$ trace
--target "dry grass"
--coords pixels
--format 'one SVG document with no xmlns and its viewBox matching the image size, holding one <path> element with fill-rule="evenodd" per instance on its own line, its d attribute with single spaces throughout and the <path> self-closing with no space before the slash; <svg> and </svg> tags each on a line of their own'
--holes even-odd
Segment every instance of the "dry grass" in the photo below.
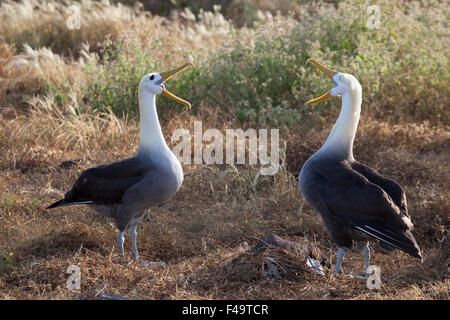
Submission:
<svg viewBox="0 0 450 320">
<path fill-rule="evenodd" d="M 82 170 L 91 166 L 127 157 L 135 151 L 138 139 L 138 123 L 134 120 L 127 122 L 115 119 L 115 124 L 95 116 L 77 117 L 76 128 L 55 123 L 55 114 L 40 114 L 36 116 L 1 120 L 1 138 L 0 152 L 5 155 L 0 164 L 2 171 L 0 205 L 1 210 L 0 255 L 14 254 L 12 262 L 2 268 L 0 275 L 1 294 L 4 299 L 27 298 L 49 298 L 54 299 L 77 298 L 90 299 L 101 293 L 118 294 L 140 299 L 329 299 L 448 299 L 448 247 L 440 248 L 440 242 L 446 234 L 449 223 L 448 186 L 449 134 L 445 130 L 425 126 L 391 127 L 382 122 L 365 119 L 360 127 L 355 153 L 358 158 L 400 182 L 406 189 L 412 218 L 416 225 L 415 235 L 424 252 L 424 264 L 400 252 L 388 254 L 375 245 L 372 263 L 381 267 L 383 286 L 380 292 L 368 290 L 363 280 L 347 278 L 343 275 L 334 278 L 327 268 L 325 276 L 320 276 L 303 267 L 304 260 L 285 252 L 272 251 L 262 256 L 247 256 L 238 264 L 231 264 L 241 253 L 240 247 L 246 242 L 251 246 L 268 233 L 274 232 L 285 238 L 304 243 L 315 243 L 333 264 L 336 251 L 318 215 L 303 201 L 296 184 L 297 169 L 326 136 L 328 128 L 285 133 L 281 137 L 288 142 L 287 164 L 291 171 L 283 170 L 272 179 L 261 179 L 253 186 L 235 176 L 256 174 L 256 169 L 239 165 L 234 173 L 221 177 L 224 166 L 214 166 L 210 170 L 195 166 L 185 166 L 185 181 L 180 191 L 170 203 L 155 210 L 139 224 L 138 244 L 143 258 L 168 262 L 166 267 L 151 269 L 121 262 L 116 246 L 116 229 L 112 222 L 91 212 L 85 207 L 67 207 L 52 212 L 44 209 L 49 203 L 61 196 Z M 80 266 L 82 273 L 82 288 L 80 292 L 70 292 L 65 288 L 66 270 L 71 263 Z M 363 272 L 363 262 L 359 250 L 347 254 L 343 267 L 345 274 Z M 284 273 L 280 280 L 264 274 L 266 255 L 281 257 L 278 261 Z M 166 123 L 164 129 L 168 142 L 172 128 L 193 121 L 187 113 Z M 130 259 L 131 246 L 126 241 L 126 251 Z M 74 163 L 61 165 L 70 159 Z"/>
<path fill-rule="evenodd" d="M 116 16 L 96 26 L 92 35 L 81 33 L 76 36 L 92 42 L 90 49 L 80 46 L 80 60 L 70 57 L 63 43 L 57 43 L 61 50 L 20 46 L 11 42 L 0 44 L 0 208 L 0 299 L 96 299 L 101 293 L 115 294 L 140 299 L 450 299 L 448 239 L 450 209 L 448 198 L 450 147 L 449 126 L 443 122 L 412 121 L 395 123 L 395 118 L 382 118 L 383 114 L 364 110 L 355 143 L 355 157 L 385 175 L 394 178 L 405 188 L 411 215 L 416 228 L 414 233 L 425 257 L 423 264 L 401 252 L 387 253 L 377 245 L 373 246 L 372 263 L 381 267 L 383 285 L 380 291 L 368 290 L 364 280 L 344 276 L 362 273 L 364 263 L 359 248 L 346 254 L 342 275 L 335 276 L 325 267 L 325 276 L 318 275 L 305 266 L 305 257 L 277 248 L 269 248 L 263 255 L 252 255 L 242 249 L 256 245 L 267 234 L 273 233 L 320 250 L 332 266 L 335 261 L 336 247 L 328 235 L 320 217 L 303 199 L 298 189 L 297 176 L 302 164 L 323 143 L 338 112 L 338 102 L 334 102 L 326 117 L 319 113 L 302 113 L 302 125 L 280 128 L 280 146 L 287 145 L 281 156 L 281 170 L 273 177 L 257 177 L 258 167 L 215 165 L 208 166 L 184 165 L 185 179 L 179 192 L 168 204 L 154 209 L 140 222 L 138 230 L 138 246 L 143 259 L 168 262 L 166 266 L 152 269 L 121 261 L 116 245 L 117 231 L 112 221 L 82 206 L 46 211 L 46 206 L 62 196 L 84 169 L 128 157 L 137 151 L 139 124 L 137 119 L 122 119 L 109 112 L 95 114 L 80 112 L 83 102 L 77 88 L 87 79 L 82 70 L 85 62 L 98 50 L 93 43 L 110 31 L 112 38 L 130 34 L 138 46 L 145 47 L 144 40 L 159 34 L 167 35 L 162 39 L 167 50 L 155 58 L 164 66 L 189 58 L 187 47 L 199 58 L 215 53 L 224 39 L 228 37 L 226 50 L 233 50 L 230 45 L 269 29 L 240 29 L 232 36 L 228 30 L 235 28 L 218 12 L 202 12 L 193 21 L 192 14 L 186 10 L 171 18 L 148 16 L 140 10 L 124 9 L 132 15 L 129 21 Z M 194 120 L 203 120 L 203 128 L 234 128 L 250 126 L 221 115 L 219 106 L 201 103 L 195 114 L 175 108 L 166 111 L 162 125 L 168 143 L 174 130 L 181 127 L 193 130 Z M 18 27 L 36 30 L 36 37 L 48 37 L 35 19 L 23 17 L 31 25 L 0 23 L 2 36 L 24 34 Z M 66 290 L 67 267 L 73 263 L 81 268 L 81 291 Z M 55 86 L 65 87 L 68 79 L 75 89 L 67 94 L 68 99 L 63 104 L 46 86 L 50 78 Z M 85 2 L 106 18 L 116 6 L 102 6 L 97 3 Z M 275 276 L 267 257 L 276 258 L 279 277 Z M 131 260 L 131 246 L 127 236 L 124 249 Z M 260 8 L 270 10 L 270 2 L 260 1 Z M 435 96 L 445 101 L 447 93 L 436 91 Z M 374 99 L 368 102 L 373 108 L 383 109 Z M 40 13 L 50 21 L 57 18 L 44 12 Z M 18 4 L 7 1 L 5 5 L 21 8 Z M 141 29 L 133 33 L 137 23 Z"/>
<path fill-rule="evenodd" d="M 0 4 L 0 106 L 14 105 L 15 109 L 28 105 L 26 100 L 34 95 L 43 95 L 46 89 L 68 90 L 67 85 L 77 88 L 81 87 L 88 79 L 82 74 L 84 65 L 97 55 L 102 56 L 105 42 L 123 39 L 134 50 L 144 48 L 151 64 L 155 61 L 168 67 L 176 63 L 189 61 L 193 59 L 192 53 L 195 52 L 197 58 L 214 53 L 233 31 L 233 25 L 217 11 L 194 14 L 187 8 L 173 13 L 170 17 L 165 17 L 154 15 L 138 6 L 131 8 L 118 4 L 111 4 L 107 1 L 68 1 L 64 3 L 57 1 L 49 1 L 23 0 L 19 2 L 8 0 Z M 81 14 L 82 28 L 71 30 L 66 27 L 68 5 L 79 5 Z M 71 94 L 78 97 L 80 93 L 75 91 Z"/>
</svg>

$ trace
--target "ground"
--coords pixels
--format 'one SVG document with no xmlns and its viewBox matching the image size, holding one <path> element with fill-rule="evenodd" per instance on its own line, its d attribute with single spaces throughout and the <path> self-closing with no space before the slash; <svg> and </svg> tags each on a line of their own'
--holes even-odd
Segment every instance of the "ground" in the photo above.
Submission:
<svg viewBox="0 0 450 320">
<path fill-rule="evenodd" d="M 297 16 L 277 16 L 274 11 L 251 13 L 252 21 L 263 21 L 265 25 L 244 26 L 246 16 L 237 6 L 224 8 L 228 18 L 239 11 L 239 22 L 234 26 L 219 13 L 180 11 L 171 21 L 154 13 L 143 13 L 128 21 L 128 8 L 105 4 L 85 9 L 84 21 L 91 27 L 76 33 L 67 31 L 65 21 L 33 0 L 20 3 L 7 2 L 0 8 L 0 182 L 0 299 L 99 299 L 106 293 L 137 299 L 430 299 L 449 300 L 450 294 L 448 230 L 450 223 L 450 207 L 448 197 L 450 153 L 448 71 L 441 4 L 411 2 L 408 13 L 402 12 L 403 2 L 397 1 L 388 33 L 367 31 L 355 12 L 366 12 L 356 0 L 341 6 L 306 7 L 290 3 Z M 141 257 L 146 260 L 166 262 L 165 266 L 149 268 L 133 262 L 129 234 L 125 238 L 126 263 L 122 261 L 117 248 L 117 230 L 112 220 L 96 213 L 87 206 L 75 206 L 46 210 L 47 206 L 63 197 L 82 171 L 90 167 L 127 158 L 136 154 L 139 141 L 139 120 L 136 113 L 136 84 L 149 67 L 164 71 L 193 57 L 198 68 L 178 76 L 170 90 L 193 104 L 193 110 L 187 110 L 164 97 L 156 97 L 164 137 L 171 148 L 176 144 L 170 138 L 176 129 L 185 128 L 193 132 L 194 121 L 202 121 L 203 129 L 216 128 L 223 132 L 228 128 L 280 128 L 280 170 L 273 176 L 260 176 L 258 165 L 205 165 L 183 164 L 184 182 L 178 193 L 167 204 L 151 209 L 138 226 L 137 243 Z M 303 164 L 324 142 L 339 112 L 340 99 L 307 110 L 302 104 L 331 85 L 303 63 L 312 55 L 332 67 L 351 71 L 363 84 L 363 109 L 354 147 L 355 158 L 398 182 L 405 189 L 410 215 L 415 226 L 413 233 L 423 253 L 424 263 L 400 251 L 386 252 L 373 240 L 371 263 L 380 267 L 382 284 L 379 290 L 368 289 L 366 280 L 348 276 L 364 273 L 362 243 L 346 253 L 341 274 L 332 275 L 337 249 L 327 232 L 321 218 L 303 198 L 298 187 L 297 178 Z M 322 253 L 325 275 L 319 275 L 306 266 L 305 258 L 275 247 L 256 257 L 246 251 L 271 232 Z M 67 290 L 68 267 L 79 266 L 81 273 L 81 289 Z M 254 8 L 272 9 L 265 1 L 249 1 Z M 105 37 L 120 47 L 117 52 L 109 42 L 97 46 Z M 315 40 L 290 30 L 307 30 Z M 429 51 L 423 51 L 416 41 L 428 43 Z M 338 23 L 328 29 L 321 21 Z M 6 20 L 14 7 L 15 20 Z M 343 22 L 334 16 L 348 14 Z M 128 44 L 120 41 L 121 36 L 129 40 Z M 341 30 L 336 35 L 326 30 Z M 383 11 L 387 2 L 380 2 Z"/>
<path fill-rule="evenodd" d="M 220 177 L 221 167 L 184 166 L 185 180 L 178 194 L 164 206 L 152 209 L 138 226 L 138 246 L 143 259 L 168 262 L 164 267 L 148 268 L 132 262 L 131 245 L 127 236 L 125 246 L 128 263 L 123 263 L 119 255 L 116 241 L 117 231 L 113 221 L 97 214 L 85 206 L 64 207 L 46 211 L 47 206 L 62 196 L 83 169 L 127 157 L 135 151 L 137 143 L 137 122 L 124 124 L 122 133 L 112 141 L 100 141 L 84 152 L 75 152 L 50 141 L 35 144 L 33 139 L 24 140 L 23 134 L 32 134 L 27 128 L 26 119 L 3 119 L 1 153 L 7 156 L 1 162 L 1 241 L 4 254 L 0 276 L 1 295 L 3 299 L 26 298 L 64 299 L 69 298 L 92 299 L 102 293 L 116 294 L 141 299 L 435 299 L 449 299 L 448 245 L 441 244 L 448 218 L 446 167 L 442 165 L 448 158 L 448 140 L 445 133 L 427 128 L 413 128 L 405 132 L 403 128 L 386 128 L 383 123 L 363 121 L 356 144 L 355 156 L 388 176 L 395 178 L 405 187 L 412 219 L 416 226 L 414 233 L 423 252 L 424 262 L 397 251 L 386 253 L 377 245 L 373 246 L 371 263 L 381 268 L 382 286 L 380 290 L 368 290 L 365 279 L 349 278 L 347 274 L 362 274 L 364 266 L 360 247 L 348 252 L 344 261 L 342 274 L 335 276 L 326 268 L 324 277 L 302 267 L 298 260 L 281 279 L 275 279 L 264 272 L 264 259 L 248 259 L 237 271 L 225 266 L 242 252 L 242 247 L 255 245 L 262 237 L 273 232 L 284 238 L 317 246 L 334 264 L 336 250 L 319 216 L 302 198 L 295 181 L 299 167 L 328 130 L 308 133 L 317 138 L 301 139 L 306 133 L 294 133 L 279 138 L 288 141 L 287 163 L 297 170 L 284 170 L 272 178 L 261 178 L 251 187 L 244 177 L 257 171 L 243 166 L 224 177 Z M 66 271 L 71 264 L 81 268 L 81 290 L 68 291 L 65 284 L 69 276 Z M 389 147 L 381 143 L 396 136 L 398 142 Z M 39 135 L 42 129 L 36 128 L 33 133 Z M 410 141 L 417 139 L 416 146 L 411 146 Z M 163 130 L 170 133 L 170 123 Z"/>
</svg>

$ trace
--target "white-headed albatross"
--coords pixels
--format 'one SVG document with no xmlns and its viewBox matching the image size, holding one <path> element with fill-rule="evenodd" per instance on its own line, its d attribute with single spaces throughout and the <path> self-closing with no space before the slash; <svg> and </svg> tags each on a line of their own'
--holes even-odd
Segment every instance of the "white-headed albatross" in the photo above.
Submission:
<svg viewBox="0 0 450 320">
<path fill-rule="evenodd" d="M 118 240 L 119 250 L 124 259 L 124 231 L 129 228 L 135 260 L 139 259 L 136 243 L 136 227 L 147 209 L 165 202 L 175 195 L 183 182 L 183 170 L 179 161 L 166 144 L 159 122 L 155 102 L 156 95 L 162 94 L 190 107 L 188 102 L 170 93 L 164 86 L 164 82 L 194 64 L 188 63 L 168 72 L 146 74 L 140 81 L 138 94 L 140 113 L 140 143 L 136 156 L 117 162 L 88 169 L 82 173 L 73 186 L 65 195 L 63 199 L 52 204 L 47 208 L 54 208 L 62 206 L 82 204 L 88 204 L 95 210 L 114 219 L 119 230 Z"/>
<path fill-rule="evenodd" d="M 300 189 L 308 203 L 320 213 L 328 231 L 333 239 L 339 247 L 335 273 L 339 272 L 344 254 L 343 248 L 351 248 L 354 240 L 366 240 L 372 238 L 379 239 L 383 248 L 390 249 L 399 249 L 417 258 L 422 258 L 421 252 L 411 232 L 413 225 L 407 211 L 407 205 L 404 190 L 394 181 L 384 177 L 374 170 L 356 161 L 353 156 L 353 144 L 360 116 L 362 97 L 362 87 L 356 78 L 350 74 L 338 73 L 324 66 L 316 60 L 311 58 L 311 63 L 333 81 L 335 87 L 320 97 L 307 102 L 308 106 L 338 96 L 342 97 L 342 105 L 339 117 L 322 147 L 304 163 L 299 176 L 299 183 Z M 367 241 L 363 251 L 367 274 L 370 257 L 369 242 Z"/>
</svg>

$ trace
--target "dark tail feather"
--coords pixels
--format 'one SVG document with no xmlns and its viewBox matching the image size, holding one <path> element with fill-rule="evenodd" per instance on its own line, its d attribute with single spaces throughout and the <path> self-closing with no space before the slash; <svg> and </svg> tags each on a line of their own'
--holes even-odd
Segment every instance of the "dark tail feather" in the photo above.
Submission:
<svg viewBox="0 0 450 320">
<path fill-rule="evenodd" d="M 401 250 L 415 257 L 423 260 L 421 252 L 419 247 L 415 239 L 410 230 L 402 230 L 395 228 L 390 228 L 386 226 L 376 225 L 372 225 L 365 224 L 361 225 L 354 225 L 357 229 L 381 241 L 384 245 Z"/>
<path fill-rule="evenodd" d="M 65 202 L 64 199 L 63 199 L 54 203 L 47 207 L 47 209 L 57 208 L 58 207 L 74 205 L 85 204 L 92 204 L 95 202 L 93 201 L 85 201 L 69 202 Z"/>
<path fill-rule="evenodd" d="M 65 203 L 63 198 L 62 200 L 60 200 L 52 204 L 45 209 L 49 209 L 59 207 L 64 205 Z"/>
</svg>

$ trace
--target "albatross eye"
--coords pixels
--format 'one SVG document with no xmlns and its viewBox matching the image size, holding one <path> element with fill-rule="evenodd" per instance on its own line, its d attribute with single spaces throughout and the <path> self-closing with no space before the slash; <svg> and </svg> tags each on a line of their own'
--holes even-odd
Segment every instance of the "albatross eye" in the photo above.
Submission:
<svg viewBox="0 0 450 320">
<path fill-rule="evenodd" d="M 153 80 L 154 79 L 154 75 L 151 75 L 149 78 L 149 80 Z"/>
</svg>

